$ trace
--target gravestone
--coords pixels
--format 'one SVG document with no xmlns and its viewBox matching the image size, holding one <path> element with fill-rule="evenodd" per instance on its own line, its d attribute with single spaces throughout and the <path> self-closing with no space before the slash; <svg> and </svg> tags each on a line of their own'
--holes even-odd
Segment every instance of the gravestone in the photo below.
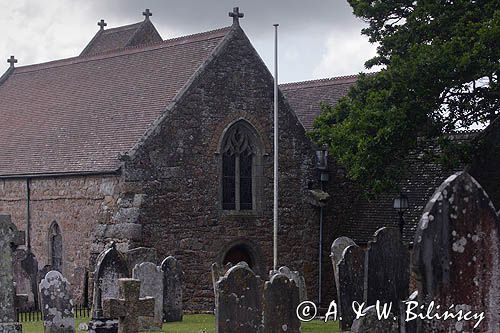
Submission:
<svg viewBox="0 0 500 333">
<path fill-rule="evenodd" d="M 335 239 L 331 246 L 331 250 L 330 257 L 332 261 L 332 264 L 335 270 L 339 261 L 342 259 L 343 253 L 345 249 L 346 248 L 351 245 L 356 245 L 356 244 L 352 239 L 348 237 L 343 236 L 336 239 Z"/>
<path fill-rule="evenodd" d="M 484 318 L 477 328 L 472 328 L 479 320 L 428 320 L 418 323 L 419 332 L 437 331 L 490 332 L 500 332 L 500 263 L 499 218 L 491 201 L 478 182 L 466 172 L 460 172 L 451 176 L 439 187 L 425 207 L 415 235 L 412 268 L 417 278 L 418 298 L 419 304 L 428 304 L 433 301 L 442 307 L 456 306 L 451 310 L 455 313 L 461 309 L 465 312 L 471 311 L 474 315 L 484 312 Z"/>
<path fill-rule="evenodd" d="M 338 274 L 336 278 L 338 279 L 337 284 L 338 307 L 341 319 L 340 324 L 342 330 L 348 330 L 353 322 L 355 315 L 352 305 L 355 301 L 361 304 L 364 298 L 364 273 L 365 251 L 357 245 L 350 245 L 344 249 L 343 255 L 337 265 Z"/>
<path fill-rule="evenodd" d="M 286 275 L 279 272 L 271 277 L 270 281 L 266 281 L 264 285 L 263 301 L 263 315 L 264 333 L 277 333 L 281 332 L 294 333 L 300 333 L 301 324 L 296 314 L 296 310 L 299 304 L 299 289 L 293 280 Z"/>
<path fill-rule="evenodd" d="M 356 333 L 398 333 L 399 331 L 397 321 L 397 317 L 394 316 L 394 314 L 390 313 L 387 319 L 379 319 L 375 305 L 372 305 L 363 310 L 364 315 L 354 320 L 351 331 L 349 332 Z"/>
<path fill-rule="evenodd" d="M 141 280 L 140 291 L 140 297 L 142 298 L 149 297 L 154 298 L 155 302 L 154 313 L 154 317 L 139 317 L 139 326 L 141 330 L 162 330 L 163 304 L 163 273 L 160 267 L 153 263 L 149 262 L 145 262 L 135 266 L 132 273 L 133 279 Z"/>
<path fill-rule="evenodd" d="M 263 284 L 261 279 L 250 269 L 246 263 L 242 262 L 229 269 L 225 275 L 216 284 L 217 291 L 216 295 L 217 299 L 216 318 L 216 333 L 261 333 L 263 328 L 262 325 L 262 296 Z"/>
<path fill-rule="evenodd" d="M 127 251 L 124 253 L 129 269 L 131 270 L 138 264 L 145 262 L 151 262 L 155 263 L 158 262 L 157 257 L 157 253 L 156 249 L 147 247 L 138 247 Z M 131 276 L 132 271 L 128 272 Z"/>
<path fill-rule="evenodd" d="M 19 232 L 16 227 L 11 221 L 10 215 L 0 215 L 0 332 L 5 333 L 16 333 L 22 331 L 21 324 L 17 322 L 15 306 L 16 306 L 16 299 L 13 276 L 13 253 L 19 245 L 24 244 L 24 232 Z"/>
<path fill-rule="evenodd" d="M 271 270 L 269 276 L 270 278 L 276 274 L 279 273 L 283 274 L 295 282 L 296 286 L 298 286 L 299 290 L 299 298 L 300 302 L 307 300 L 307 290 L 305 281 L 304 276 L 297 271 L 293 271 L 288 268 L 289 267 L 283 266 L 278 269 L 278 271 Z"/>
<path fill-rule="evenodd" d="M 172 256 L 167 256 L 160 265 L 163 272 L 163 322 L 171 322 L 182 321 L 183 315 L 182 290 L 182 277 L 183 275 L 180 263 Z"/>
<path fill-rule="evenodd" d="M 75 332 L 75 322 L 74 317 L 73 302 L 70 295 L 69 285 L 68 281 L 64 278 L 60 272 L 56 271 L 50 271 L 41 282 L 39 285 L 39 292 L 44 323 L 44 333 L 71 333 Z"/>
<path fill-rule="evenodd" d="M 140 298 L 141 281 L 135 279 L 123 278 L 119 278 L 119 298 L 111 298 L 103 300 L 103 311 L 105 316 L 111 318 L 119 318 L 118 333 L 139 333 L 139 317 L 150 316 L 154 316 L 155 308 L 155 300 L 152 298 Z"/>
<path fill-rule="evenodd" d="M 128 277 L 128 269 L 125 258 L 116 248 L 115 244 L 112 242 L 110 248 L 104 251 L 98 256 L 93 279 L 94 283 L 92 319 L 89 323 L 89 332 L 94 333 L 114 333 L 118 331 L 118 319 L 105 317 L 103 313 L 102 305 L 105 300 L 113 298 L 118 298 L 119 294 L 118 279 Z"/>
<path fill-rule="evenodd" d="M 228 263 L 224 265 L 220 265 L 220 264 L 216 262 L 211 265 L 212 280 L 213 284 L 215 300 L 215 306 L 214 313 L 216 313 L 218 307 L 217 302 L 218 297 L 217 296 L 218 291 L 217 288 L 217 283 L 220 279 L 224 277 L 227 272 L 233 265 L 232 263 Z"/>
<path fill-rule="evenodd" d="M 392 303 L 392 309 L 399 314 L 399 301 L 407 299 L 409 292 L 409 251 L 406 245 L 401 242 L 399 229 L 384 227 L 377 230 L 374 235 L 373 240 L 369 241 L 366 253 L 365 261 L 364 286 L 364 301 L 369 305 L 375 304 L 377 300 L 383 303 Z"/>
</svg>

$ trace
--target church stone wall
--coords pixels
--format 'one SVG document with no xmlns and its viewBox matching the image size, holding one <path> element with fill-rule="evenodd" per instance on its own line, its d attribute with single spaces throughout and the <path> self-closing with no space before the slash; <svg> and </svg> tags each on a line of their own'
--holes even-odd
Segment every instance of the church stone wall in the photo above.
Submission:
<svg viewBox="0 0 500 333">
<path fill-rule="evenodd" d="M 136 222 L 143 225 L 143 245 L 156 248 L 160 258 L 171 254 L 181 261 L 184 273 L 184 301 L 187 310 L 198 311 L 214 310 L 214 298 L 210 270 L 211 263 L 222 260 L 225 251 L 232 245 L 240 243 L 250 249 L 255 258 L 257 272 L 264 275 L 272 268 L 273 228 L 273 82 L 271 76 L 242 31 L 236 31 L 234 36 L 208 65 L 164 119 L 130 157 L 123 167 L 124 190 L 122 198 L 140 198 L 139 210 L 131 214 Z M 308 186 L 318 187 L 314 161 L 314 153 L 300 123 L 284 101 L 280 100 L 280 199 L 279 264 L 304 272 L 310 298 L 314 299 L 317 293 L 318 263 L 319 209 L 305 202 Z M 261 207 L 259 211 L 235 213 L 222 210 L 220 190 L 221 158 L 218 152 L 218 146 L 225 129 L 237 119 L 244 119 L 254 127 L 263 141 Z M 114 216 L 123 216 L 119 210 Z M 109 222 L 116 223 L 116 217 Z"/>
<path fill-rule="evenodd" d="M 62 272 L 68 279 L 72 286 L 76 302 L 82 302 L 85 273 L 89 266 L 89 260 L 91 249 L 91 234 L 97 223 L 104 203 L 115 201 L 113 197 L 118 178 L 114 176 L 81 176 L 77 177 L 43 178 L 30 179 L 31 248 L 37 260 L 40 270 L 51 262 L 49 256 L 49 228 L 54 221 L 58 223 L 61 231 L 63 241 L 62 256 Z M 27 230 L 26 217 L 27 195 L 26 179 L 0 179 L 0 214 L 10 214 L 13 221 L 20 230 Z"/>
</svg>

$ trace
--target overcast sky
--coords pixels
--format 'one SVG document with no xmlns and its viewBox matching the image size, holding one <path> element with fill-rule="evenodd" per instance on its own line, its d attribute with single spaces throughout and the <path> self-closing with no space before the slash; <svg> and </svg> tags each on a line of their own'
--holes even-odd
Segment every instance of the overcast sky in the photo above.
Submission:
<svg viewBox="0 0 500 333">
<path fill-rule="evenodd" d="M 153 14 L 151 19 L 164 39 L 210 30 L 230 25 L 233 21 L 227 14 L 236 5 L 245 15 L 240 24 L 268 66 L 273 71 L 273 23 L 279 23 L 280 82 L 290 82 L 353 74 L 364 70 L 364 62 L 375 54 L 375 47 L 359 32 L 366 24 L 354 16 L 346 0 L 192 0 L 100 0 L 46 0 L 0 0 L 0 56 L 3 60 L 0 67 L 2 73 L 9 67 L 5 59 L 14 54 L 19 61 L 18 65 L 23 65 L 77 56 L 98 30 L 97 22 L 102 18 L 108 23 L 107 28 L 143 21 L 142 11 L 149 7 Z"/>
</svg>

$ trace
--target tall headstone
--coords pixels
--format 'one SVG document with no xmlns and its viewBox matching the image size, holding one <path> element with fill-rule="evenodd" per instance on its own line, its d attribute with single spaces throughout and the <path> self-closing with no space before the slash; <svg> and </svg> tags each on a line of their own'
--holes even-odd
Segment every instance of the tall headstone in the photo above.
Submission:
<svg viewBox="0 0 500 333">
<path fill-rule="evenodd" d="M 153 263 L 149 262 L 145 262 L 137 265 L 133 268 L 132 275 L 133 279 L 141 280 L 140 293 L 140 297 L 143 298 L 149 297 L 154 298 L 155 302 L 154 313 L 154 317 L 139 317 L 139 324 L 140 330 L 162 330 L 163 304 L 163 273 L 160 267 Z"/>
<path fill-rule="evenodd" d="M 163 272 L 163 322 L 171 322 L 182 321 L 183 315 L 182 290 L 182 280 L 183 274 L 180 263 L 172 256 L 167 256 L 160 265 Z"/>
<path fill-rule="evenodd" d="M 233 265 L 232 263 L 228 263 L 225 265 L 220 265 L 220 264 L 216 262 L 211 265 L 211 267 L 212 279 L 214 291 L 215 299 L 215 306 L 214 313 L 216 313 L 218 306 L 217 302 L 218 298 L 217 293 L 218 295 L 217 283 L 220 279 L 224 277 L 227 272 Z"/>
<path fill-rule="evenodd" d="M 5 333 L 17 333 L 22 331 L 21 324 L 16 321 L 16 312 L 15 308 L 16 304 L 15 292 L 13 276 L 13 251 L 15 251 L 18 246 L 24 244 L 24 233 L 18 231 L 16 227 L 11 221 L 10 215 L 0 215 L 0 332 Z"/>
<path fill-rule="evenodd" d="M 216 333 L 261 333 L 263 329 L 262 320 L 262 298 L 263 284 L 261 279 L 250 269 L 246 263 L 242 262 L 230 268 L 225 275 L 216 284 L 217 293 L 216 294 L 217 299 L 216 320 Z"/>
<path fill-rule="evenodd" d="M 332 264 L 335 270 L 337 265 L 342 258 L 344 250 L 349 246 L 352 245 L 356 245 L 356 244 L 352 239 L 348 237 L 343 236 L 335 239 L 331 246 L 331 250 L 330 257 L 332 261 Z"/>
<path fill-rule="evenodd" d="M 283 274 L 295 282 L 295 284 L 299 289 L 299 298 L 300 302 L 304 301 L 308 299 L 307 294 L 307 290 L 305 280 L 303 275 L 298 271 L 294 271 L 285 266 L 282 266 L 276 271 L 271 270 L 269 276 L 270 278 L 276 274 L 280 273 Z"/>
<path fill-rule="evenodd" d="M 70 293 L 68 281 L 64 278 L 60 272 L 56 271 L 49 271 L 39 285 L 39 292 L 44 323 L 44 333 L 71 333 L 75 332 L 75 325 L 73 303 Z"/>
<path fill-rule="evenodd" d="M 117 318 L 109 318 L 104 315 L 102 305 L 105 299 L 118 298 L 119 294 L 118 279 L 128 277 L 128 269 L 126 261 L 124 257 L 116 248 L 113 242 L 109 249 L 102 252 L 98 257 L 93 279 L 94 281 L 93 302 L 92 319 L 89 324 L 89 332 L 94 333 L 114 333 L 118 332 L 118 322 Z"/>
<path fill-rule="evenodd" d="M 337 265 L 338 274 L 336 278 L 338 279 L 337 284 L 337 294 L 339 311 L 341 319 L 340 321 L 341 329 L 348 331 L 353 321 L 356 316 L 352 307 L 353 302 L 362 303 L 364 298 L 364 273 L 365 251 L 357 245 L 350 245 L 344 249 L 343 255 Z"/>
<path fill-rule="evenodd" d="M 368 305 L 372 305 L 379 301 L 382 303 L 392 303 L 392 308 L 399 315 L 399 302 L 408 298 L 409 292 L 409 248 L 400 240 L 400 233 L 398 229 L 385 227 L 377 230 L 374 235 L 373 240 L 369 241 L 366 254 L 365 267 L 364 299 Z"/>
<path fill-rule="evenodd" d="M 478 182 L 467 173 L 461 172 L 449 177 L 436 191 L 426 206 L 415 235 L 412 268 L 417 276 L 418 300 L 420 304 L 428 304 L 432 301 L 444 308 L 455 304 L 454 312 L 462 310 L 478 314 L 484 311 L 484 318 L 477 328 L 473 329 L 478 320 L 431 320 L 418 323 L 420 332 L 438 331 L 443 332 L 455 331 L 500 332 L 500 245 L 499 234 L 500 222 L 494 206 Z"/>
<path fill-rule="evenodd" d="M 103 311 L 106 317 L 115 318 L 119 318 L 118 333 L 138 333 L 140 328 L 139 323 L 139 317 L 150 316 L 154 315 L 155 302 L 153 298 L 140 298 L 140 289 L 141 283 L 139 280 L 126 278 L 124 279 L 119 279 L 119 298 L 115 298 L 105 299 L 103 303 Z"/>
<path fill-rule="evenodd" d="M 300 333 L 300 328 L 301 324 L 296 314 L 296 310 L 299 304 L 299 289 L 293 280 L 286 275 L 279 272 L 271 277 L 270 281 L 266 281 L 264 285 L 263 310 L 263 315 L 264 333 L 277 333 L 281 332 L 294 333 Z"/>
</svg>

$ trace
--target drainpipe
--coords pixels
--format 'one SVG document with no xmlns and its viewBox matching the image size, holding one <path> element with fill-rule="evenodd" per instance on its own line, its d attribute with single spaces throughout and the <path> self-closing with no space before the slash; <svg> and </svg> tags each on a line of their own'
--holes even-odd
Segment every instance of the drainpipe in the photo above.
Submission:
<svg viewBox="0 0 500 333">
<path fill-rule="evenodd" d="M 322 296 L 322 256 L 323 236 L 323 207 L 320 207 L 320 218 L 319 239 L 319 278 L 318 299 L 318 306 L 320 306 L 321 308 Z M 321 189 L 323 192 L 323 181 L 321 181 Z"/>
<path fill-rule="evenodd" d="M 316 151 L 316 156 L 317 160 L 316 163 L 316 167 L 319 171 L 320 177 L 320 187 L 321 191 L 324 191 L 324 183 L 328 182 L 329 175 L 327 171 L 328 150 L 327 146 L 323 146 Z M 320 205 L 320 218 L 319 225 L 320 223 L 319 232 L 319 247 L 318 251 L 319 253 L 318 257 L 319 265 L 318 290 L 318 305 L 321 306 L 322 300 L 322 274 L 323 266 L 322 262 L 323 258 L 322 252 L 323 242 L 323 222 L 324 208 Z"/>
<path fill-rule="evenodd" d="M 26 178 L 26 203 L 27 201 L 26 208 L 26 244 L 28 252 L 29 253 L 31 253 L 31 222 L 30 205 L 31 189 L 30 191 L 31 180 L 30 178 Z"/>
</svg>

